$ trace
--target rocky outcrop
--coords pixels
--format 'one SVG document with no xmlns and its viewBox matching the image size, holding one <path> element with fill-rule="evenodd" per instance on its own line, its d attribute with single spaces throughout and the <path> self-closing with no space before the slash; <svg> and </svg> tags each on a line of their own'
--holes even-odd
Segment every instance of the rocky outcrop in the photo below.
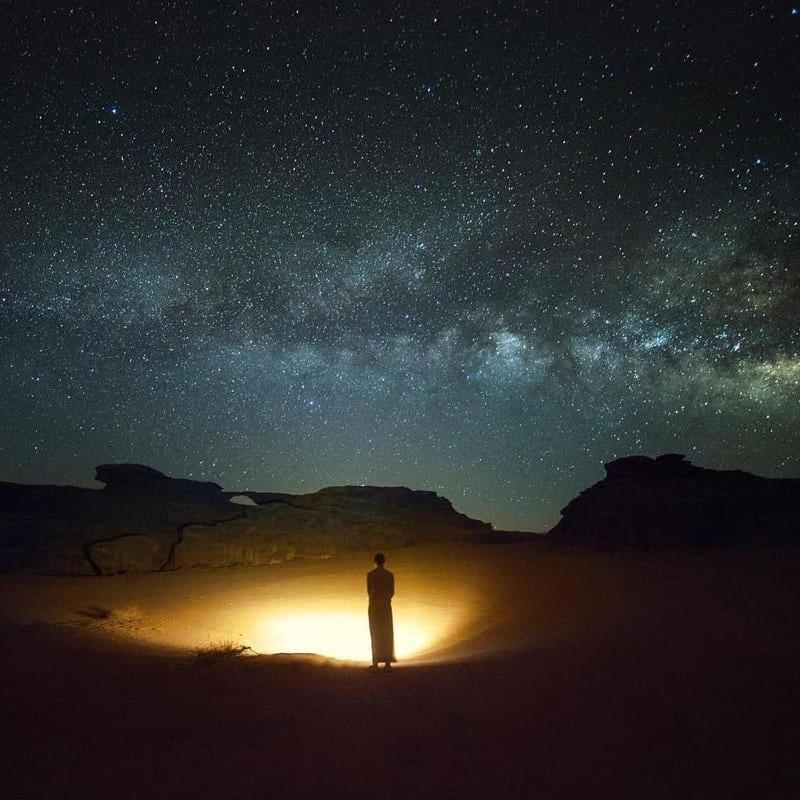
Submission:
<svg viewBox="0 0 800 800">
<path fill-rule="evenodd" d="M 188 566 L 226 564 L 274 563 L 298 556 L 324 558 L 349 550 L 409 545 L 422 541 L 458 538 L 492 530 L 491 526 L 455 512 L 450 501 L 431 492 L 414 491 L 401 487 L 342 486 L 326 488 L 314 493 L 302 495 L 267 495 L 263 493 L 242 493 L 259 503 L 256 507 L 244 506 L 240 517 L 224 525 L 224 536 L 219 528 L 202 525 L 187 525 L 183 532 L 183 542 L 176 552 L 176 566 Z"/>
<path fill-rule="evenodd" d="M 605 464 L 606 478 L 583 491 L 562 510 L 562 520 L 548 533 L 548 540 L 554 545 L 609 549 L 628 548 L 637 549 L 747 547 L 800 545 L 800 479 L 771 479 L 736 470 L 720 471 L 698 467 L 677 453 L 657 457 L 631 456 Z"/>
<path fill-rule="evenodd" d="M 95 478 L 106 485 L 101 489 L 0 483 L 0 569 L 26 568 L 56 574 L 112 574 L 175 569 L 181 567 L 271 564 L 297 557 L 321 558 L 354 549 L 400 546 L 425 541 L 493 534 L 492 526 L 456 512 L 448 500 L 434 493 L 398 487 L 338 486 L 303 495 L 247 491 L 225 491 L 215 483 L 177 479 L 140 464 L 99 465 Z"/>
</svg>

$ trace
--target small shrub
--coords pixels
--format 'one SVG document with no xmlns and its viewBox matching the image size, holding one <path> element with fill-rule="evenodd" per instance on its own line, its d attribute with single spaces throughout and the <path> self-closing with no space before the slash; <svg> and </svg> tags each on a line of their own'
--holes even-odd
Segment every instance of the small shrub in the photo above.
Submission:
<svg viewBox="0 0 800 800">
<path fill-rule="evenodd" d="M 252 649 L 250 646 L 238 644 L 230 640 L 222 640 L 222 641 L 211 643 L 205 646 L 196 649 L 195 654 L 199 659 L 208 660 L 226 659 L 236 657 L 244 654 L 248 652 L 252 654 Z"/>
</svg>

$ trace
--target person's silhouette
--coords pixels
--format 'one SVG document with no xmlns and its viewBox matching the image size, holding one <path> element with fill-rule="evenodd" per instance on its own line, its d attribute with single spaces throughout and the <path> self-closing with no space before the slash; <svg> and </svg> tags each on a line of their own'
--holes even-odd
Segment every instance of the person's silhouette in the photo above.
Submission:
<svg viewBox="0 0 800 800">
<path fill-rule="evenodd" d="M 384 568 L 385 556 L 381 553 L 377 553 L 374 557 L 376 568 L 367 573 L 367 590 L 369 598 L 368 614 L 372 648 L 372 669 L 377 670 L 379 663 L 384 663 L 386 672 L 391 670 L 391 663 L 396 661 L 394 651 L 393 619 L 391 601 L 394 594 L 394 574 Z"/>
</svg>

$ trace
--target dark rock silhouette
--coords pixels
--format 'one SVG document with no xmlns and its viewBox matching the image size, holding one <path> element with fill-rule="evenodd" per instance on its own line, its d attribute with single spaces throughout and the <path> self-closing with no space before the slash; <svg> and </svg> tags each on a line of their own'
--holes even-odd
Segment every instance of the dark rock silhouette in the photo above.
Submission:
<svg viewBox="0 0 800 800">
<path fill-rule="evenodd" d="M 562 510 L 562 519 L 548 534 L 548 541 L 553 545 L 607 549 L 635 549 L 749 547 L 800 545 L 800 479 L 778 479 L 761 477 L 740 470 L 720 471 L 697 467 L 680 454 L 665 454 L 654 459 L 644 456 L 630 456 L 605 464 L 606 478 L 582 492 Z"/>
<path fill-rule="evenodd" d="M 104 489 L 0 483 L 0 569 L 24 568 L 58 574 L 109 574 L 176 569 L 182 567 L 272 564 L 298 557 L 323 558 L 350 550 L 408 545 L 416 542 L 494 535 L 493 526 L 456 512 L 449 500 L 429 491 L 413 491 L 404 487 L 341 486 L 301 495 L 246 491 L 224 491 L 218 484 L 169 477 L 150 467 L 132 464 L 99 465 L 95 478 L 106 484 Z M 231 499 L 247 497 L 256 505 L 243 505 Z"/>
<path fill-rule="evenodd" d="M 213 502 L 223 496 L 227 501 L 227 496 L 219 485 L 215 483 L 173 478 L 151 467 L 135 464 L 109 464 L 97 466 L 95 480 L 105 484 L 104 491 L 115 494 L 138 495 L 146 493 L 164 496 L 206 498 Z"/>
</svg>

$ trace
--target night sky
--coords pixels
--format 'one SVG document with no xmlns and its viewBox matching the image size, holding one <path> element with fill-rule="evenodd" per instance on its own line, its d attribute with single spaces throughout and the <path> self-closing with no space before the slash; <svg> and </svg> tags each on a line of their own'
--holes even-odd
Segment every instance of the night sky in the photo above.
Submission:
<svg viewBox="0 0 800 800">
<path fill-rule="evenodd" d="M 787 3 L 560 2 L 475 4 L 158 3 L 3 3 L 0 171 L 0 480 L 92 484 L 95 464 L 128 460 L 235 488 L 299 492 L 343 483 L 400 484 L 444 493 L 459 510 L 506 528 L 547 529 L 576 492 L 603 476 L 602 462 L 633 453 L 682 452 L 701 466 L 744 469 L 775 476 L 800 475 L 800 10 Z"/>
</svg>

